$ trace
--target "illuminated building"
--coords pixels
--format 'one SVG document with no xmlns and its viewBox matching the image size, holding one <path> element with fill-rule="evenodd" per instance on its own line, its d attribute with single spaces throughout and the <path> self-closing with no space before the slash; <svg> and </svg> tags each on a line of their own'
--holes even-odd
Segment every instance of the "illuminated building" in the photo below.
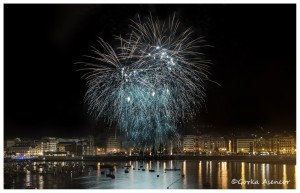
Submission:
<svg viewBox="0 0 300 193">
<path fill-rule="evenodd" d="M 87 136 L 89 137 L 81 138 L 79 142 L 77 142 L 77 155 L 95 155 L 96 151 L 95 153 L 94 142 L 94 138 L 91 136 Z"/>
<path fill-rule="evenodd" d="M 227 146 L 226 141 L 224 137 L 212 136 L 210 137 L 211 151 L 216 151 L 221 153 L 225 153 L 227 150 Z"/>
<path fill-rule="evenodd" d="M 248 153 L 253 154 L 254 152 L 254 139 L 237 139 L 237 153 Z"/>
<path fill-rule="evenodd" d="M 265 138 L 261 137 L 257 138 L 255 138 L 254 141 L 254 151 L 255 153 L 264 152 L 268 151 L 267 144 L 267 140 Z"/>
<path fill-rule="evenodd" d="M 4 148 L 6 148 L 4 149 L 9 148 L 15 145 L 15 140 L 17 139 L 6 139 L 8 140 L 4 140 Z"/>
<path fill-rule="evenodd" d="M 109 136 L 106 140 L 106 153 L 115 153 L 120 152 L 121 146 L 121 140 L 119 136 L 118 136 L 112 135 L 114 136 Z"/>
<path fill-rule="evenodd" d="M 202 135 L 200 136 L 199 137 L 199 151 L 204 152 L 209 152 L 212 150 L 211 147 L 212 149 L 211 144 L 211 138 L 210 140 L 211 136 L 209 135 Z"/>
<path fill-rule="evenodd" d="M 57 143 L 57 139 L 53 137 L 43 137 L 41 141 L 41 143 L 42 149 L 44 153 L 47 152 L 51 151 L 54 152 L 57 150 L 57 146 L 56 148 L 58 141 Z"/>
<path fill-rule="evenodd" d="M 30 152 L 30 155 L 33 156 L 39 156 L 44 155 L 43 148 L 40 140 L 34 140 L 34 145 Z"/>
<path fill-rule="evenodd" d="M 196 138 L 198 138 L 194 135 L 184 135 L 183 138 L 183 152 L 195 152 L 196 150 Z"/>
<path fill-rule="evenodd" d="M 275 136 L 271 139 L 272 141 L 272 151 L 278 154 L 295 154 L 296 145 L 295 138 L 292 136 Z"/>
</svg>

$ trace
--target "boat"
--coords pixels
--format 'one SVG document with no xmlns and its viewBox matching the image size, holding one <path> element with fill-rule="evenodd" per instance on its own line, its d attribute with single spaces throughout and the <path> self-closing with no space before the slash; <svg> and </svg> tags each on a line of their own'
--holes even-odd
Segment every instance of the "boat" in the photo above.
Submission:
<svg viewBox="0 0 300 193">
<path fill-rule="evenodd" d="M 166 168 L 165 171 L 180 171 L 182 169 L 176 168 Z"/>
<path fill-rule="evenodd" d="M 155 170 L 154 169 L 150 169 L 149 172 L 155 172 Z"/>
<path fill-rule="evenodd" d="M 115 175 L 111 174 L 106 174 L 106 177 L 111 177 L 109 178 L 115 179 Z"/>
<path fill-rule="evenodd" d="M 109 168 L 110 172 L 114 171 L 114 168 L 110 168 L 110 170 Z"/>
<path fill-rule="evenodd" d="M 142 164 L 140 167 L 141 168 L 143 168 Z"/>
<path fill-rule="evenodd" d="M 100 165 L 100 168 L 114 168 L 114 165 Z M 92 166 L 94 166 L 93 164 Z"/>
<path fill-rule="evenodd" d="M 142 171 L 145 171 L 145 169 L 142 169 Z"/>
<path fill-rule="evenodd" d="M 129 173 L 129 169 L 128 171 L 126 168 L 125 173 Z"/>
</svg>

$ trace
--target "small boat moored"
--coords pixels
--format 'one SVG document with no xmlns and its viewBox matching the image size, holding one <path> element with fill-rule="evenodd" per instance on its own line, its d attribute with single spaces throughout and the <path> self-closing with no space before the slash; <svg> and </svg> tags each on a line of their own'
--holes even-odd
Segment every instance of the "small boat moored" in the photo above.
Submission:
<svg viewBox="0 0 300 193">
<path fill-rule="evenodd" d="M 166 168 L 165 171 L 180 171 L 182 169 L 176 168 Z"/>
<path fill-rule="evenodd" d="M 115 175 L 111 174 L 106 174 L 106 177 L 111 177 L 109 178 L 115 179 Z"/>
</svg>

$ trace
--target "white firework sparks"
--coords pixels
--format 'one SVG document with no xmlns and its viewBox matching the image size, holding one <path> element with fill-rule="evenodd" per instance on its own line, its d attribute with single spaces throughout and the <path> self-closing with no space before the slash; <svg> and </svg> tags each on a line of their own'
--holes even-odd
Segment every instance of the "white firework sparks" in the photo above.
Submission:
<svg viewBox="0 0 300 193">
<path fill-rule="evenodd" d="M 154 21 L 151 15 L 144 23 L 139 19 L 131 24 L 131 32 L 123 37 L 116 37 L 120 45 L 115 49 L 100 38 L 98 41 L 104 51 L 104 53 L 93 47 L 93 56 L 87 56 L 94 61 L 90 63 L 86 63 L 84 70 L 88 70 L 86 77 L 88 84 L 88 88 L 85 99 L 89 106 L 89 111 L 94 114 L 97 118 L 104 117 L 110 123 L 116 122 L 119 129 L 127 134 L 131 140 L 146 143 L 152 143 L 154 137 L 157 144 L 163 141 L 167 138 L 177 136 L 177 131 L 176 126 L 178 122 L 185 121 L 192 119 L 205 100 L 205 83 L 209 80 L 208 76 L 209 62 L 203 59 L 203 54 L 198 52 L 204 45 L 203 38 L 193 38 L 193 32 L 190 27 L 182 32 L 179 31 L 180 22 L 176 20 L 175 15 L 166 22 Z"/>
</svg>

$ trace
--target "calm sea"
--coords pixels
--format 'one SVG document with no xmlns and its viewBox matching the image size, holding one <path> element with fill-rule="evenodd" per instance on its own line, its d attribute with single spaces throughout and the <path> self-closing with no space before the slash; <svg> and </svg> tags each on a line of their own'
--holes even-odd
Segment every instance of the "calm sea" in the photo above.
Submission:
<svg viewBox="0 0 300 193">
<path fill-rule="evenodd" d="M 33 166 L 31 171 L 28 171 L 14 175 L 4 174 L 4 188 L 9 189 L 23 189 L 27 188 L 50 189 L 144 189 L 217 189 L 296 189 L 296 165 L 238 162 L 216 161 L 197 161 L 193 160 L 179 161 L 169 160 L 167 161 L 151 161 L 143 162 L 139 161 L 119 162 L 72 162 L 68 163 L 64 162 L 59 162 L 43 163 L 47 168 L 55 165 L 68 167 L 85 166 L 81 172 L 72 171 L 59 171 L 57 168 L 55 173 L 39 173 L 39 166 Z M 113 165 L 114 169 L 111 171 L 103 165 Z M 181 170 L 171 171 L 164 171 L 170 168 L 175 168 Z M 115 178 L 106 177 L 106 174 L 113 174 Z M 128 173 L 125 173 L 126 165 L 132 167 L 128 167 Z M 149 172 L 150 168 L 155 172 Z M 31 163 L 37 165 L 41 163 Z"/>
</svg>

